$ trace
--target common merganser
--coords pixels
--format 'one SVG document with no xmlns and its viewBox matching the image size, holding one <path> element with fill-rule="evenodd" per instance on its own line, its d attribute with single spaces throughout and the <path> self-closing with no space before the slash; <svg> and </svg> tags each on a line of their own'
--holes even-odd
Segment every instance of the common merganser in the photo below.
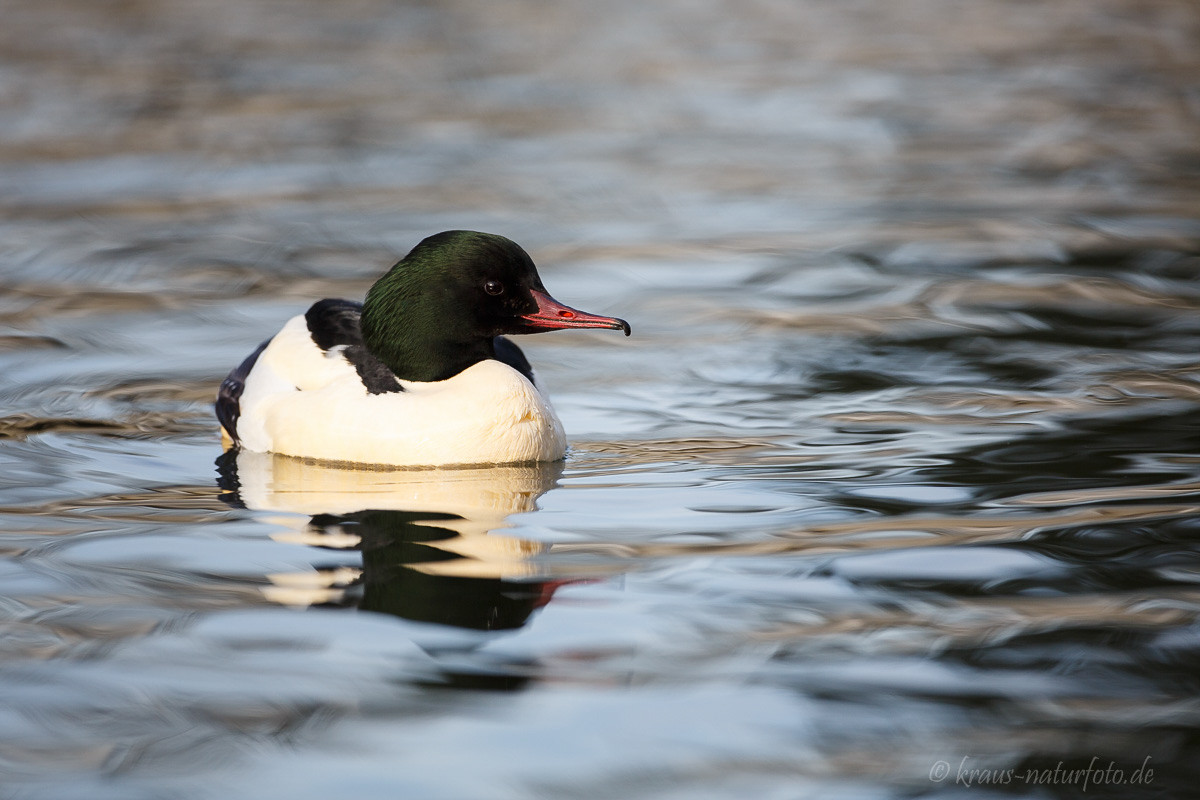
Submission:
<svg viewBox="0 0 1200 800">
<path fill-rule="evenodd" d="M 254 452 L 269 452 L 333 462 L 400 467 L 514 463 L 559 460 L 566 454 L 566 437 L 561 423 L 535 382 L 533 370 L 520 349 L 503 335 L 573 328 L 631 329 L 625 320 L 582 312 L 559 303 L 546 292 L 532 259 L 520 246 L 502 236 L 471 231 L 448 231 L 426 238 L 371 287 L 364 302 L 325 298 L 286 323 L 280 332 L 260 346 L 221 383 L 215 407 L 226 444 Z"/>
</svg>

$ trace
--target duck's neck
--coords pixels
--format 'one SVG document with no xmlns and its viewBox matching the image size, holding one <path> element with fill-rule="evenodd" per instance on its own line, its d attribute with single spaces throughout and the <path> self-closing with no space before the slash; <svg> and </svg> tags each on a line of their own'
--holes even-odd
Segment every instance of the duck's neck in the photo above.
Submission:
<svg viewBox="0 0 1200 800">
<path fill-rule="evenodd" d="M 454 334 L 469 329 L 463 322 L 435 312 L 419 291 L 406 291 L 406 286 L 397 282 L 380 280 L 369 292 L 360 318 L 364 345 L 401 380 L 426 382 L 446 380 L 480 361 L 495 357 L 493 338 Z"/>
<path fill-rule="evenodd" d="M 400 380 L 426 382 L 446 380 L 481 361 L 496 357 L 492 340 L 468 342 L 452 342 L 441 339 L 434 341 L 424 341 L 407 333 L 403 339 L 373 342 L 364 336 L 366 345 Z"/>
</svg>

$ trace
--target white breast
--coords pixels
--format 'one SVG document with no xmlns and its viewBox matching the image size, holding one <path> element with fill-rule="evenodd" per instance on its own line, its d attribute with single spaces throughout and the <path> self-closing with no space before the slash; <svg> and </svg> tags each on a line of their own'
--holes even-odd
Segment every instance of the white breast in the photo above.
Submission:
<svg viewBox="0 0 1200 800">
<path fill-rule="evenodd" d="M 303 315 L 292 319 L 262 353 L 246 381 L 241 399 L 238 431 L 243 449 L 340 462 L 397 466 L 436 466 L 560 460 L 566 452 L 565 431 L 546 398 L 519 372 L 496 360 L 481 361 L 448 380 L 437 382 L 401 382 L 405 391 L 373 395 L 367 393 L 353 366 L 335 351 L 325 353 L 312 342 Z"/>
</svg>

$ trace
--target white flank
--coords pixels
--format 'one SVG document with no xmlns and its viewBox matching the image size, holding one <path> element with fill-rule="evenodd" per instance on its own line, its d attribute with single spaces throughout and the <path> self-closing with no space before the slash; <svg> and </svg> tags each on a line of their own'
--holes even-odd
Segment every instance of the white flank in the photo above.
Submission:
<svg viewBox="0 0 1200 800">
<path fill-rule="evenodd" d="M 552 461 L 562 458 L 566 449 L 565 433 L 550 404 L 523 375 L 496 360 L 483 361 L 440 383 L 401 382 L 406 391 L 369 395 L 354 369 L 336 348 L 326 354 L 312 341 L 303 315 L 289 321 L 264 350 L 244 384 L 237 430 L 244 449 L 340 462 L 397 466 L 434 466 Z"/>
</svg>

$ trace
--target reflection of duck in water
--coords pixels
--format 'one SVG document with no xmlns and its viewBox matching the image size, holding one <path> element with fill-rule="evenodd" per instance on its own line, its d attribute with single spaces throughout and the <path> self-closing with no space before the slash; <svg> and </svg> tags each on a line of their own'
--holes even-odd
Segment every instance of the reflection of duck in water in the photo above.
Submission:
<svg viewBox="0 0 1200 800">
<path fill-rule="evenodd" d="M 547 294 L 531 258 L 517 245 L 504 237 L 469 231 L 448 231 L 425 239 L 371 287 L 364 303 L 322 299 L 261 346 L 225 379 L 218 393 L 216 409 L 226 439 L 247 451 L 272 452 L 336 462 L 406 466 L 532 462 L 560 460 L 566 451 L 565 433 L 547 398 L 536 388 L 532 369 L 518 347 L 503 336 L 567 328 L 607 328 L 631 331 L 624 320 L 590 314 L 562 305 Z"/>
<path fill-rule="evenodd" d="M 361 550 L 362 569 L 339 565 L 310 572 L 273 575 L 265 592 L 270 599 L 294 605 L 352 605 L 413 620 L 484 630 L 512 629 L 522 626 L 534 611 L 546 604 L 561 581 L 533 581 L 536 570 L 530 559 L 544 550 L 546 545 L 496 533 L 512 514 L 535 510 L 537 498 L 553 486 L 561 471 L 561 463 L 430 470 L 378 471 L 345 469 L 271 454 L 227 452 L 219 461 L 226 501 L 253 509 L 300 513 L 309 519 L 282 516 L 277 520 L 291 529 L 272 538 L 335 550 Z"/>
</svg>

